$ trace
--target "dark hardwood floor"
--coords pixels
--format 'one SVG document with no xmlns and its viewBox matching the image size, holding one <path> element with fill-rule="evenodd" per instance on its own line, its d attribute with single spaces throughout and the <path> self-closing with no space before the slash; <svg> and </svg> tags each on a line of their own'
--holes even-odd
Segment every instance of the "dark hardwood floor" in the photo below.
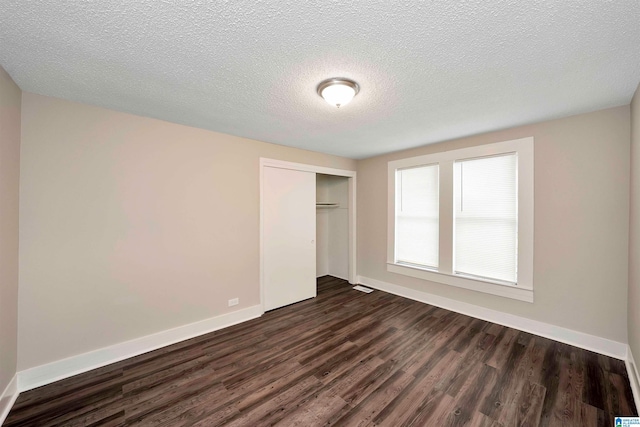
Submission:
<svg viewBox="0 0 640 427">
<path fill-rule="evenodd" d="M 353 290 L 345 281 L 326 276 L 319 280 L 319 297 L 266 313 L 263 317 L 123 361 L 21 394 L 4 425 L 9 426 L 240 426 L 316 426 L 325 425 L 356 426 L 612 426 L 614 415 L 637 415 L 624 362 L 529 334 L 378 291 L 368 294 Z"/>
</svg>

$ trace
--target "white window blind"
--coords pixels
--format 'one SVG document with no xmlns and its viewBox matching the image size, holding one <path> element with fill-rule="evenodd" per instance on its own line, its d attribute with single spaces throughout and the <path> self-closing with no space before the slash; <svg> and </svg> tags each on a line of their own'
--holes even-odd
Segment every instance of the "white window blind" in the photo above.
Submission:
<svg viewBox="0 0 640 427">
<path fill-rule="evenodd" d="M 456 161 L 454 165 L 454 269 L 455 273 L 517 284 L 518 213 L 517 153 L 505 155 Z"/>
<path fill-rule="evenodd" d="M 438 164 L 398 170 L 396 182 L 397 186 L 396 193 L 396 262 L 410 264 L 437 269 L 439 253 L 439 169 Z"/>
</svg>

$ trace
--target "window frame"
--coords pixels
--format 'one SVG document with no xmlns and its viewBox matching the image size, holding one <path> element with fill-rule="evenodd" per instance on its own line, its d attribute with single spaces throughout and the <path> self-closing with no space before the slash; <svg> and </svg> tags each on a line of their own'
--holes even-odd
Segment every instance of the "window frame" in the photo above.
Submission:
<svg viewBox="0 0 640 427">
<path fill-rule="evenodd" d="M 534 137 L 528 137 L 519 139 L 493 143 L 397 160 L 388 162 L 388 200 L 387 271 L 394 273 L 448 285 L 533 303 L 534 209 Z M 518 167 L 518 280 L 516 284 L 501 282 L 455 274 L 453 270 L 454 244 L 454 161 L 493 156 L 517 152 Z M 422 268 L 415 265 L 400 264 L 395 262 L 396 184 L 396 170 L 434 164 L 439 164 L 439 269 Z"/>
</svg>

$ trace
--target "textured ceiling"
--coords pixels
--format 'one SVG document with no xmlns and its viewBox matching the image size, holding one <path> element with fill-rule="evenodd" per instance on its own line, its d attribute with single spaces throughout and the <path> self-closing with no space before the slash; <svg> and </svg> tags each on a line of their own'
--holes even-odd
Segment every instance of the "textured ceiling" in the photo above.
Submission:
<svg viewBox="0 0 640 427">
<path fill-rule="evenodd" d="M 483 132 L 620 105 L 628 104 L 640 79 L 640 1 L 548 0 L 394 1 L 390 0 L 340 1 L 74 0 L 2 0 L 0 7 L 0 63 L 23 90 L 279 144 L 359 158 Z M 338 110 L 328 105 L 315 92 L 321 80 L 337 76 L 348 77 L 360 83 L 361 91 L 350 104 Z"/>
</svg>

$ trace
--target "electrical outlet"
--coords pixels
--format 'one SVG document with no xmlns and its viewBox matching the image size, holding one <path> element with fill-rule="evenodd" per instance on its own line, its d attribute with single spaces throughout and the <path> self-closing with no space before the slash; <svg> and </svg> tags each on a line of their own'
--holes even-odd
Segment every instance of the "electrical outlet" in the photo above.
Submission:
<svg viewBox="0 0 640 427">
<path fill-rule="evenodd" d="M 235 299 L 231 299 L 228 301 L 228 305 L 229 307 L 234 306 L 239 304 L 239 299 L 237 298 L 233 298 Z"/>
</svg>

